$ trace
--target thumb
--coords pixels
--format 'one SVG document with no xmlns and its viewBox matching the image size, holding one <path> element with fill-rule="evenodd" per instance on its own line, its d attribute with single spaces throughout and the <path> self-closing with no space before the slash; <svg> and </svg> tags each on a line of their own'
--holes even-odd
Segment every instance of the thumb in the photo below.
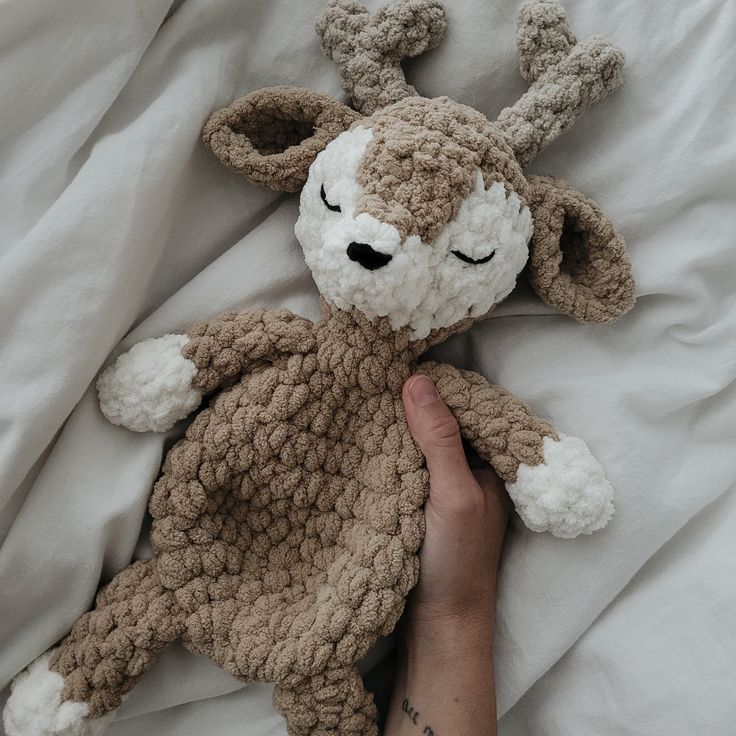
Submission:
<svg viewBox="0 0 736 736">
<path fill-rule="evenodd" d="M 439 395 L 432 381 L 425 375 L 414 375 L 407 380 L 403 388 L 403 398 L 408 426 L 413 438 L 426 458 L 427 467 L 430 475 L 433 492 L 451 491 L 458 488 L 471 474 L 464 451 L 457 421 L 452 413 Z"/>
</svg>

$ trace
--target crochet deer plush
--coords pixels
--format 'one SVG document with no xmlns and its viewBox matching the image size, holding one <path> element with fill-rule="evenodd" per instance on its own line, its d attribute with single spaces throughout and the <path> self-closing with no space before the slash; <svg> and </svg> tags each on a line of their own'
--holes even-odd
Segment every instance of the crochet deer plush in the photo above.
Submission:
<svg viewBox="0 0 736 736">
<path fill-rule="evenodd" d="M 391 632 L 418 577 L 428 476 L 421 454 L 407 430 L 401 398 L 402 384 L 414 370 L 431 376 L 468 442 L 503 478 L 521 519 L 533 530 L 568 538 L 602 529 L 612 515 L 612 489 L 583 441 L 561 434 L 520 400 L 476 373 L 419 359 L 428 348 L 480 320 L 511 292 L 522 269 L 543 301 L 583 323 L 608 323 L 633 305 L 633 281 L 624 243 L 596 204 L 559 179 L 523 174 L 523 168 L 583 112 L 621 84 L 622 53 L 601 37 L 577 43 L 556 0 L 532 2 L 520 14 L 518 46 L 529 91 L 495 120 L 445 97 L 424 99 L 405 81 L 399 61 L 437 45 L 446 26 L 443 8 L 434 0 L 406 0 L 372 15 L 354 0 L 334 0 L 317 23 L 323 49 L 339 66 L 356 109 L 307 88 L 277 87 L 258 90 L 212 115 L 204 129 L 204 141 L 219 159 L 246 178 L 280 191 L 302 191 L 295 231 L 322 297 L 323 318 L 316 324 L 286 311 L 228 313 L 192 327 L 188 333 L 141 342 L 104 371 L 97 382 L 102 411 L 109 420 L 135 431 L 164 431 L 206 402 L 167 457 L 151 498 L 153 560 L 135 562 L 99 592 L 94 610 L 82 616 L 58 648 L 35 661 L 16 681 L 4 715 L 8 736 L 97 735 L 163 646 L 177 638 L 244 681 L 275 682 L 274 705 L 285 715 L 289 734 L 377 734 L 376 710 L 355 666 L 378 637 Z"/>
</svg>

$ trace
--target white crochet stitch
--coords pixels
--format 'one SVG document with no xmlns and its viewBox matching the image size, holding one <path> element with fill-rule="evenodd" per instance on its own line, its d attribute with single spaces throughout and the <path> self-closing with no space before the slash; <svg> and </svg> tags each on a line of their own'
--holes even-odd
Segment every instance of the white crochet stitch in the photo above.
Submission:
<svg viewBox="0 0 736 736">
<path fill-rule="evenodd" d="M 114 713 L 110 713 L 98 719 L 88 719 L 89 706 L 85 703 L 68 700 L 62 701 L 63 678 L 57 673 L 49 670 L 49 662 L 54 650 L 50 650 L 32 662 L 29 667 L 17 676 L 11 686 L 11 692 L 3 713 L 3 724 L 7 736 L 97 736 L 103 733 L 114 718 Z"/>
<path fill-rule="evenodd" d="M 394 330 L 409 325 L 416 339 L 425 338 L 432 329 L 450 326 L 468 316 L 482 316 L 509 294 L 528 258 L 528 244 L 532 234 L 531 212 L 514 191 L 508 195 L 503 185 L 496 181 L 486 190 L 480 169 L 476 173 L 475 188 L 463 201 L 456 216 L 431 243 L 425 243 L 415 234 L 403 242 L 397 229 L 367 213 L 353 214 L 363 191 L 356 177 L 360 162 L 373 135 L 370 129 L 359 126 L 338 136 L 315 158 L 301 196 L 300 213 L 295 230 L 319 290 L 341 308 L 356 307 L 370 319 L 387 315 Z M 349 258 L 347 250 L 350 243 L 363 243 L 391 259 L 385 266 L 370 271 Z"/>
<path fill-rule="evenodd" d="M 548 531 L 559 538 L 572 538 L 582 534 L 589 534 L 604 528 L 614 513 L 613 490 L 601 466 L 581 439 L 560 434 L 559 442 L 545 436 L 543 443 L 543 462 L 535 466 L 520 464 L 515 482 L 507 485 L 508 492 L 526 526 L 537 532 Z"/>
<path fill-rule="evenodd" d="M 190 385 L 198 370 L 195 365 L 181 355 L 180 349 L 189 339 L 184 335 L 168 334 L 160 338 L 144 340 L 117 358 L 116 362 L 101 373 L 97 382 L 101 410 L 106 418 L 112 423 L 137 432 L 153 431 L 160 432 L 167 430 L 194 410 L 200 403 L 203 395 Z"/>
</svg>

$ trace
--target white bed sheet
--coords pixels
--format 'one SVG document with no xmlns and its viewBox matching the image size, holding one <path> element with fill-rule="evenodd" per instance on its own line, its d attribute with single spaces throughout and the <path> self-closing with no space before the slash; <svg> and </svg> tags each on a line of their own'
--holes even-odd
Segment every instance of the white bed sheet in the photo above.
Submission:
<svg viewBox="0 0 736 736">
<path fill-rule="evenodd" d="M 626 84 L 534 163 L 534 171 L 560 175 L 599 200 L 628 240 L 638 282 L 638 306 L 612 328 L 583 327 L 552 313 L 525 291 L 513 296 L 490 320 L 438 350 L 441 357 L 481 371 L 526 399 L 561 429 L 587 439 L 617 490 L 617 514 L 607 530 L 590 538 L 564 542 L 513 526 L 504 560 L 499 597 L 497 678 L 503 736 L 530 734 L 732 734 L 736 635 L 734 518 L 736 366 L 736 136 L 736 3 L 719 0 L 660 2 L 568 0 L 568 12 L 579 36 L 599 31 L 616 40 L 627 52 Z M 177 436 L 136 435 L 105 423 L 90 385 L 107 356 L 128 331 L 120 349 L 230 307 L 284 306 L 316 319 L 317 295 L 292 233 L 297 201 L 249 186 L 211 158 L 197 139 L 208 112 L 261 85 L 289 83 L 340 94 L 336 70 L 319 52 L 312 26 L 323 0 L 197 0 L 121 3 L 114 0 L 18 0 L 0 4 L 0 417 L 0 686 L 65 633 L 90 603 L 101 575 L 108 578 L 145 550 L 145 532 L 136 549 L 150 488 L 166 446 Z M 270 686 L 241 684 L 176 646 L 169 648 L 121 709 L 112 736 L 141 734 L 284 734 L 283 724 L 270 707 Z M 449 30 L 442 47 L 407 66 L 411 80 L 427 95 L 447 94 L 493 115 L 523 91 L 514 49 L 515 1 L 459 0 L 449 3 Z"/>
</svg>

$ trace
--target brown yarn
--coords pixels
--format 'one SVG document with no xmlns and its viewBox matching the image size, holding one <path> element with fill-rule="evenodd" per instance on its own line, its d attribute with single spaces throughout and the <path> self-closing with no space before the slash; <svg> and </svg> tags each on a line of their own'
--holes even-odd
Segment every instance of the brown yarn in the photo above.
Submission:
<svg viewBox="0 0 736 736">
<path fill-rule="evenodd" d="M 65 697 L 89 702 L 94 717 L 116 707 L 164 643 L 178 637 L 194 652 L 204 654 L 238 678 L 281 683 L 274 700 L 286 717 L 291 733 L 375 733 L 374 709 L 353 666 L 379 636 L 391 632 L 418 575 L 418 551 L 424 531 L 422 508 L 429 486 L 423 458 L 407 430 L 400 393 L 427 341 L 411 341 L 407 330 L 393 333 L 386 319 L 370 321 L 356 311 L 344 312 L 324 301 L 324 320 L 316 326 L 286 311 L 233 313 L 195 326 L 182 352 L 200 368 L 193 384 L 207 391 L 221 390 L 190 424 L 185 437 L 169 451 L 150 503 L 154 560 L 129 567 L 99 594 L 95 610 L 81 618 L 60 648 L 51 667 L 65 677 Z M 541 437 L 555 431 L 502 389 L 490 386 L 481 376 L 434 363 L 423 363 L 420 369 L 432 376 L 472 442 L 505 479 L 512 480 L 520 462 L 539 462 Z"/>
<path fill-rule="evenodd" d="M 534 467 L 543 461 L 543 441 L 545 437 L 559 439 L 555 430 L 548 422 L 535 416 L 529 406 L 501 387 L 490 384 L 482 375 L 474 372 L 462 370 L 450 365 L 427 361 L 419 365 L 418 371 L 432 378 L 440 395 L 456 417 L 462 435 L 482 458 L 487 458 L 501 478 L 508 483 L 515 483 L 520 462 Z"/>
<path fill-rule="evenodd" d="M 416 234 L 429 243 L 456 214 L 462 201 L 474 189 L 476 172 L 480 169 L 487 187 L 497 180 L 503 183 L 508 191 L 516 191 L 524 200 L 527 183 L 506 140 L 484 115 L 471 108 L 444 97 L 433 99 L 409 97 L 358 122 L 360 126 L 371 127 L 373 136 L 358 170 L 358 180 L 365 192 L 355 212 L 366 212 L 396 227 L 403 238 Z"/>
<path fill-rule="evenodd" d="M 532 83 L 528 91 L 513 105 L 504 109 L 499 115 L 496 124 L 509 141 L 519 163 L 524 166 L 531 162 L 539 152 L 567 130 L 587 108 L 601 101 L 621 85 L 624 56 L 620 49 L 605 38 L 593 37 L 579 44 L 567 24 L 566 13 L 557 0 L 540 0 L 524 5 L 520 13 L 517 38 L 522 76 Z"/>
<path fill-rule="evenodd" d="M 402 59 L 418 55 L 438 45 L 446 28 L 444 7 L 436 0 L 406 0 L 398 4 L 386 6 L 372 16 L 360 3 L 351 0 L 332 0 L 325 9 L 317 23 L 317 31 L 320 36 L 323 53 L 337 63 L 341 70 L 343 85 L 350 94 L 355 108 L 366 116 L 403 98 L 417 95 L 415 88 L 406 82 L 400 64 Z"/>
<path fill-rule="evenodd" d="M 51 659 L 49 667 L 64 677 L 63 699 L 87 702 L 93 719 L 119 707 L 122 697 L 138 680 L 153 661 L 156 653 L 166 644 L 180 636 L 183 630 L 183 617 L 173 592 L 162 585 L 154 562 L 140 561 L 134 563 L 116 576 L 96 597 L 95 609 L 83 615 Z"/>
<path fill-rule="evenodd" d="M 285 715 L 289 734 L 311 734 L 315 736 L 326 736 L 333 733 L 342 736 L 377 736 L 378 730 L 376 723 L 377 713 L 371 696 L 365 690 L 359 673 L 354 669 L 330 670 L 292 687 L 277 685 L 273 697 L 274 706 Z"/>
<path fill-rule="evenodd" d="M 305 183 L 310 165 L 321 150 L 361 116 L 353 110 L 327 95 L 296 87 L 278 86 L 258 90 L 213 113 L 202 130 L 203 141 L 222 162 L 238 173 L 246 175 L 251 181 L 279 191 L 291 192 L 298 191 Z"/>
<path fill-rule="evenodd" d="M 632 308 L 635 300 L 631 263 L 622 237 L 616 232 L 597 204 L 560 179 L 540 176 L 528 176 L 534 225 L 528 268 L 531 283 L 543 301 L 581 322 L 592 323 L 607 323 L 616 320 Z"/>
</svg>

